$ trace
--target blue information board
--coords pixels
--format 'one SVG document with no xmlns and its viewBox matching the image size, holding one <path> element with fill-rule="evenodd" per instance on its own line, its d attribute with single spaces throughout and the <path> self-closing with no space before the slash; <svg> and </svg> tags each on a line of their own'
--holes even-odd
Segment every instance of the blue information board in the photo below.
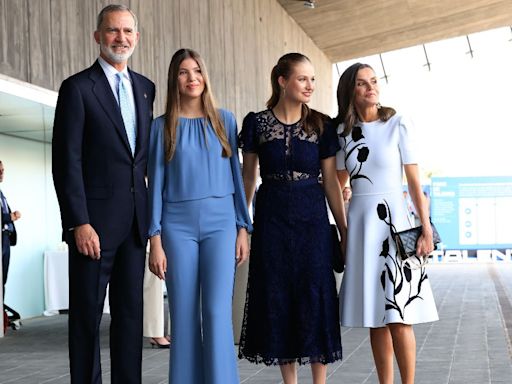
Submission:
<svg viewBox="0 0 512 384">
<path fill-rule="evenodd" d="M 439 232 L 446 249 L 496 249 L 512 247 L 512 228 L 511 224 L 512 216 L 512 177 L 432 177 L 431 191 L 431 217 Z"/>
</svg>

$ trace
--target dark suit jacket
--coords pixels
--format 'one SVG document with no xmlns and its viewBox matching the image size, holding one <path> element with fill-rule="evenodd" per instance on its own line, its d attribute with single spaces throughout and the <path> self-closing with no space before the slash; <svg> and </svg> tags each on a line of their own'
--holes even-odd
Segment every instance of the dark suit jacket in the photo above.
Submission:
<svg viewBox="0 0 512 384">
<path fill-rule="evenodd" d="M 110 249 L 117 246 L 127 235 L 136 216 L 140 239 L 145 243 L 147 234 L 147 191 L 145 180 L 148 139 L 155 93 L 155 86 L 149 79 L 130 70 L 137 113 L 137 138 L 135 155 L 132 156 L 120 110 L 107 79 L 97 60 L 91 67 L 65 80 L 60 89 L 55 114 L 52 147 L 52 167 L 54 183 L 60 207 L 63 232 L 85 223 L 91 224 L 100 237 L 101 249 Z"/>
<path fill-rule="evenodd" d="M 15 226 L 13 221 L 12 220 L 10 215 L 11 211 L 10 207 L 8 205 L 8 214 L 3 214 L 5 213 L 1 212 L 1 219 L 0 228 L 2 228 L 3 229 L 5 224 L 7 224 L 12 223 L 13 227 L 13 232 L 9 232 L 9 238 L 10 246 L 15 246 L 17 242 L 17 234 Z"/>
</svg>

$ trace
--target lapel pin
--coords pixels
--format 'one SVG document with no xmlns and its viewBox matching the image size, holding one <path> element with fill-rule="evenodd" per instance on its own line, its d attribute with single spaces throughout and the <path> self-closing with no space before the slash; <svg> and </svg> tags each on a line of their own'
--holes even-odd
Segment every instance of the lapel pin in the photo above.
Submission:
<svg viewBox="0 0 512 384">
<path fill-rule="evenodd" d="M 144 98 L 147 98 L 147 94 L 145 92 L 144 94 Z"/>
</svg>

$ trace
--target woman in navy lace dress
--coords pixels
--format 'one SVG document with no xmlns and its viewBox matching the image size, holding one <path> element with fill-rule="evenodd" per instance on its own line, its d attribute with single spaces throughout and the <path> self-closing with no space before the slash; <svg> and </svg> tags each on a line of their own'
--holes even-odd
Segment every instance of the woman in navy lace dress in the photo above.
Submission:
<svg viewBox="0 0 512 384">
<path fill-rule="evenodd" d="M 259 162 L 262 183 L 258 191 L 252 241 L 246 306 L 240 346 L 239 356 L 252 362 L 279 366 L 285 383 L 296 383 L 296 364 L 312 363 L 313 383 L 325 383 L 326 365 L 342 358 L 342 353 L 335 281 L 332 269 L 330 231 L 325 200 L 326 196 L 344 240 L 346 227 L 340 188 L 336 178 L 335 156 L 339 146 L 335 130 L 327 121 L 327 117 L 307 106 L 314 88 L 314 70 L 308 58 L 299 53 L 290 53 L 280 58 L 271 75 L 272 95 L 265 111 L 248 114 L 244 120 L 240 138 L 244 156 L 243 178 L 248 204 L 253 198 Z M 320 170 L 323 177 L 323 188 L 319 181 Z"/>
</svg>

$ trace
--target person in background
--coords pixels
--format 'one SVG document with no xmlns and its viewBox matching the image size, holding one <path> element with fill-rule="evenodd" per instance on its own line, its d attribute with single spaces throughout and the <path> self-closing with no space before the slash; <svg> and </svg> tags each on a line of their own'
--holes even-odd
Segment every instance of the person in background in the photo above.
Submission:
<svg viewBox="0 0 512 384">
<path fill-rule="evenodd" d="M 349 186 L 345 186 L 342 191 L 343 201 L 344 203 L 345 213 L 348 212 L 349 204 L 350 204 L 350 200 L 352 196 L 352 191 L 350 187 Z"/>
<path fill-rule="evenodd" d="M 53 179 L 60 207 L 64 239 L 69 246 L 69 347 L 71 383 L 101 383 L 100 344 L 100 326 L 107 285 L 109 283 L 111 383 L 141 383 L 142 341 L 143 278 L 148 225 L 146 173 L 148 140 L 155 92 L 154 83 L 127 67 L 127 63 L 139 40 L 136 15 L 126 6 L 111 4 L 102 9 L 98 16 L 94 37 L 99 47 L 99 57 L 91 67 L 64 80 L 60 88 L 53 127 L 52 160 Z"/>
<path fill-rule="evenodd" d="M 416 226 L 417 216 L 413 203 L 409 194 L 407 190 L 403 191 L 404 202 L 406 206 L 408 214 L 408 219 L 410 223 L 411 227 L 412 227 Z M 418 225 L 420 224 L 419 222 Z"/>
<path fill-rule="evenodd" d="M 172 328 L 169 373 L 169 384 L 195 383 L 234 384 L 239 382 L 234 345 L 232 318 L 232 306 L 235 266 L 244 262 L 248 256 L 248 234 L 252 229 L 243 188 L 237 146 L 237 126 L 233 113 L 215 107 L 211 86 L 204 61 L 196 51 L 189 49 L 179 49 L 173 56 L 169 65 L 166 113 L 153 121 L 150 141 L 148 171 L 150 202 L 150 270 L 160 278 L 166 279 Z"/>
<path fill-rule="evenodd" d="M 340 296 L 341 326 L 369 328 L 372 350 L 380 384 L 393 384 L 393 354 L 397 358 L 402 384 L 413 384 L 415 374 L 416 348 L 413 324 L 439 320 L 425 266 L 416 262 L 433 251 L 433 235 L 420 184 L 417 154 L 414 145 L 411 122 L 391 108 L 382 106 L 379 101 L 379 84 L 373 69 L 367 64 L 356 63 L 345 70 L 340 79 L 337 92 L 338 114 L 335 119 L 341 148 L 337 155 L 338 176 L 340 184 L 344 186 L 350 180 L 352 195 L 348 215 L 346 263 Z M 392 232 L 409 229 L 408 215 L 402 193 L 402 183 L 404 170 L 411 197 L 424 228 L 417 244 L 417 255 L 403 261 L 393 241 Z"/>
<path fill-rule="evenodd" d="M 325 198 L 327 199 L 343 241 L 347 232 L 340 187 L 336 178 L 335 155 L 339 148 L 335 128 L 329 124 L 327 116 L 307 107 L 314 89 L 314 69 L 309 59 L 300 53 L 289 53 L 280 58 L 271 73 L 272 94 L 264 111 L 248 114 L 244 120 L 240 138 L 243 155 L 243 176 L 248 206 L 254 194 L 259 164 L 262 181 L 258 191 L 251 248 L 246 307 L 238 356 L 252 362 L 279 366 L 285 384 L 297 384 L 296 363 L 303 364 L 311 363 L 313 384 L 321 384 L 326 382 L 326 365 L 342 358 L 336 286 L 332 265 L 333 246 Z M 322 175 L 322 184 L 318 183 L 320 171 Z"/>
<path fill-rule="evenodd" d="M 170 336 L 166 336 L 165 329 L 164 296 L 163 282 L 156 276 L 150 272 L 149 265 L 149 251 L 146 259 L 145 268 L 143 290 L 143 303 L 144 307 L 143 314 L 143 336 L 149 338 L 149 342 L 152 348 L 169 349 L 170 345 Z"/>
<path fill-rule="evenodd" d="M 10 247 L 16 245 L 17 241 L 17 234 L 14 222 L 21 218 L 21 213 L 18 211 L 11 211 L 6 198 L 2 191 L 0 190 L 1 220 L 2 250 L 2 269 L 3 297 L 5 297 L 5 290 L 8 274 L 10 262 Z M 5 170 L 4 165 L 0 159 L 0 183 L 3 182 Z"/>
<path fill-rule="evenodd" d="M 425 200 L 425 206 L 430 218 L 431 212 L 431 200 L 429 194 L 425 191 L 423 191 L 423 193 L 425 197 L 424 202 Z"/>
</svg>

